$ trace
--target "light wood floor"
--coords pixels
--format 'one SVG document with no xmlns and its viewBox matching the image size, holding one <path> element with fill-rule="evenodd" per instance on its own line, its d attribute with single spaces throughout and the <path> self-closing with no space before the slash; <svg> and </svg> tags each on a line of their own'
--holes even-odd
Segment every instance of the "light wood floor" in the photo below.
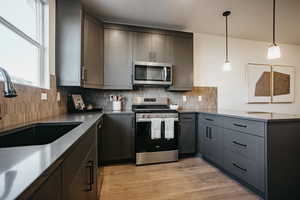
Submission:
<svg viewBox="0 0 300 200">
<path fill-rule="evenodd" d="M 200 158 L 187 158 L 177 162 L 164 164 L 141 166 L 137 167 L 132 164 L 108 166 L 104 168 L 104 180 L 101 193 L 101 200 L 258 200 L 260 198 L 235 181 L 225 175 L 217 169 Z"/>
</svg>

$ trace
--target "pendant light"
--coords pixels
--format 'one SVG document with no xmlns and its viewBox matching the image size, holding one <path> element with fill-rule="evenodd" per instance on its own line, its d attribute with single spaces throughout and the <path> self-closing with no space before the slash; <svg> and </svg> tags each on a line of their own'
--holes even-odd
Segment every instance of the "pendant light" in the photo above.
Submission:
<svg viewBox="0 0 300 200">
<path fill-rule="evenodd" d="M 223 15 L 226 19 L 226 58 L 225 62 L 223 66 L 223 71 L 230 71 L 232 70 L 231 65 L 228 58 L 228 17 L 231 13 L 231 11 L 225 11 L 223 14 Z"/>
<path fill-rule="evenodd" d="M 275 34 L 276 30 L 275 25 L 276 27 L 276 18 L 275 14 L 276 8 L 276 4 L 275 0 L 273 0 L 273 43 L 268 49 L 268 59 L 277 59 L 281 57 L 281 54 L 280 47 L 276 45 L 275 38 Z"/>
</svg>

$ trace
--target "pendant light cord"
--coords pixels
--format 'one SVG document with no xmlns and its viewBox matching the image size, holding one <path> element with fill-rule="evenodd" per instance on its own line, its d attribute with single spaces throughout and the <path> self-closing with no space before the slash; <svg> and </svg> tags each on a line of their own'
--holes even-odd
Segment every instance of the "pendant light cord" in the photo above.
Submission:
<svg viewBox="0 0 300 200">
<path fill-rule="evenodd" d="M 276 30 L 275 32 L 276 24 L 276 19 L 275 15 L 276 7 L 275 2 L 276 4 L 275 0 L 273 0 L 273 45 L 276 46 L 275 39 L 275 34 Z"/>
<path fill-rule="evenodd" d="M 226 62 L 228 62 L 228 16 L 226 16 Z"/>
</svg>

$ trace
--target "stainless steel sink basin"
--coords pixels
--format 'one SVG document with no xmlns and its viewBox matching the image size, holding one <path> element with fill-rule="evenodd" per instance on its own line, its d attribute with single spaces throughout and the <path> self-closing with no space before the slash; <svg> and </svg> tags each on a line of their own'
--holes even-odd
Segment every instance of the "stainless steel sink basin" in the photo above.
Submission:
<svg viewBox="0 0 300 200">
<path fill-rule="evenodd" d="M 48 144 L 53 142 L 67 133 L 82 123 L 78 122 L 74 123 L 40 123 L 34 124 L 24 127 L 19 128 L 1 133 L 0 134 L 0 148 L 11 147 L 24 146 L 37 145 L 41 145 Z"/>
</svg>

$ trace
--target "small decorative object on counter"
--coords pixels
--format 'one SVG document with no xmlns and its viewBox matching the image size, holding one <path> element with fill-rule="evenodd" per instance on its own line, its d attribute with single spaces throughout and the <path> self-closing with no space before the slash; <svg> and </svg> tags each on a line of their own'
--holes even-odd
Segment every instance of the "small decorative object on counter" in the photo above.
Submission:
<svg viewBox="0 0 300 200">
<path fill-rule="evenodd" d="M 115 111 L 121 111 L 122 109 L 122 105 L 123 97 L 121 96 L 115 96 L 111 95 L 110 98 L 111 103 L 112 101 L 112 110 Z"/>
</svg>

